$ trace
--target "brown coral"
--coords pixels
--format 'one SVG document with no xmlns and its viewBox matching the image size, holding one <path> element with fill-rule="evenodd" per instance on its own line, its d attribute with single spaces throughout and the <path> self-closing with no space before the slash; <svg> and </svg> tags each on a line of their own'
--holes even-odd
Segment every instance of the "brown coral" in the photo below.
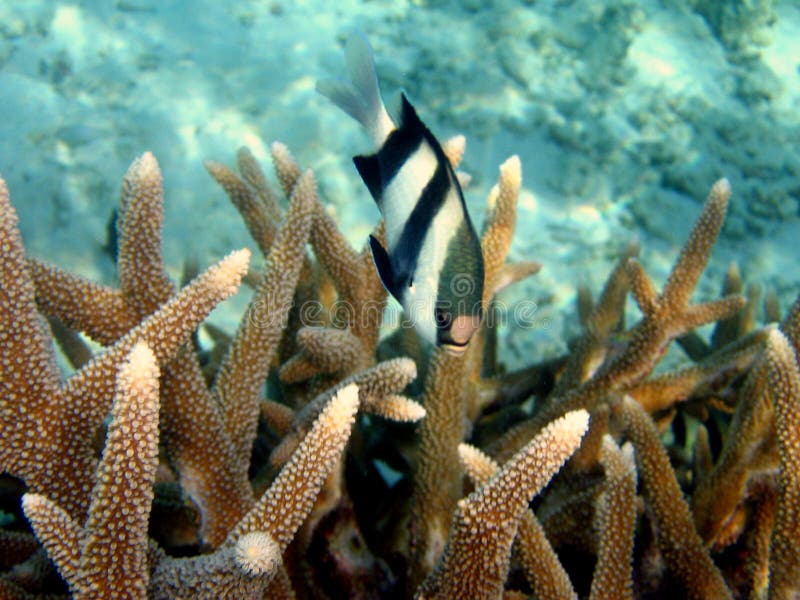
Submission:
<svg viewBox="0 0 800 600">
<path fill-rule="evenodd" d="M 661 294 L 633 256 L 635 247 L 625 250 L 596 305 L 582 292 L 583 335 L 568 354 L 506 374 L 498 359 L 495 328 L 483 326 L 463 358 L 427 352 L 407 329 L 377 342 L 385 295 L 366 251 L 354 251 L 321 203 L 311 171 L 303 172 L 283 145 L 275 144 L 271 153 L 287 210 L 247 150 L 237 156 L 238 173 L 215 162 L 207 167 L 232 200 L 266 259 L 265 273 L 251 275 L 256 292 L 237 334 L 213 330 L 214 349 L 190 341 L 192 331 L 213 306 L 235 291 L 247 265 L 248 251 L 235 253 L 180 291 L 168 280 L 160 251 L 163 193 L 156 159 L 147 153 L 133 163 L 123 182 L 120 216 L 119 289 L 101 286 L 35 260 L 26 260 L 6 188 L 0 184 L 0 297 L 2 468 L 23 482 L 1 479 L 6 496 L 21 498 L 34 538 L 21 518 L 0 529 L 0 590 L 8 597 L 40 597 L 72 591 L 77 596 L 124 593 L 161 598 L 195 595 L 250 597 L 524 597 L 701 597 L 788 596 L 796 592 L 796 424 L 799 300 L 778 330 L 755 326 L 757 295 L 729 296 L 746 287 L 731 269 L 720 301 L 688 303 L 721 225 L 730 190 L 718 181 Z M 537 263 L 507 263 L 522 172 L 517 158 L 502 165 L 483 231 L 487 312 L 498 289 L 538 270 Z M 48 314 L 78 368 L 63 385 L 54 366 L 50 332 L 40 313 Z M 668 344 L 677 339 L 693 362 L 682 369 L 650 376 Z M 624 304 L 630 290 L 643 312 L 642 320 L 625 332 Z M 466 149 L 461 137 L 444 146 L 455 167 Z M 90 358 L 75 329 L 107 347 Z M 709 342 L 694 330 L 700 323 L 721 321 Z M 298 308 L 308 301 L 317 309 L 308 323 Z M 584 411 L 561 418 L 572 406 L 590 409 L 589 432 Z M 551 479 L 532 512 L 528 501 Z M 464 486 L 460 457 L 475 489 Z M 496 464 L 477 447 L 507 460 Z M 416 437 L 407 423 L 423 420 Z M 416 359 L 397 357 L 400 348 Z"/>
</svg>

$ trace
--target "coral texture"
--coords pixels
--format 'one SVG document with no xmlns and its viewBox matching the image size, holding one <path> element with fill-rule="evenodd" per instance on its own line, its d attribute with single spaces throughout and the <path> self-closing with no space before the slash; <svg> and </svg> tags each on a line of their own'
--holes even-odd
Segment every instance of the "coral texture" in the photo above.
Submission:
<svg viewBox="0 0 800 600">
<path fill-rule="evenodd" d="M 726 180 L 716 182 L 661 292 L 628 245 L 595 303 L 587 290 L 579 291 L 579 314 L 584 331 L 568 353 L 514 372 L 504 370 L 496 321 L 498 291 L 538 271 L 538 262 L 508 262 L 523 178 L 519 158 L 506 160 L 490 195 L 481 241 L 486 267 L 485 320 L 463 357 L 424 347 L 407 326 L 380 336 L 386 297 L 366 249 L 352 249 L 319 198 L 313 172 L 301 169 L 285 146 L 276 142 L 271 148 L 280 193 L 276 193 L 249 151 L 239 151 L 236 170 L 211 161 L 205 166 L 240 212 L 265 262 L 264 271 L 247 273 L 250 251 L 235 251 L 182 288 L 170 281 L 161 255 L 164 192 L 158 162 L 149 152 L 134 161 L 123 180 L 118 220 L 118 287 L 101 285 L 26 256 L 8 191 L 0 179 L 0 467 L 4 517 L 0 531 L 0 593 L 3 597 L 258 598 L 578 598 L 790 598 L 798 593 L 798 436 L 800 299 L 779 326 L 758 326 L 758 293 L 745 289 L 736 267 L 730 268 L 720 300 L 689 302 L 723 223 L 732 189 Z M 236 332 L 203 325 L 207 337 L 194 335 L 211 309 L 237 291 L 244 278 L 254 291 Z M 685 350 L 688 365 L 652 374 L 674 340 Z M 455 168 L 465 152 L 464 137 L 443 144 Z M 630 292 L 642 312 L 639 321 L 625 327 L 625 304 Z M 56 363 L 55 340 L 73 370 L 63 380 Z M 717 323 L 708 340 L 696 328 Z M 773 298 L 766 309 L 768 319 L 779 313 Z"/>
</svg>

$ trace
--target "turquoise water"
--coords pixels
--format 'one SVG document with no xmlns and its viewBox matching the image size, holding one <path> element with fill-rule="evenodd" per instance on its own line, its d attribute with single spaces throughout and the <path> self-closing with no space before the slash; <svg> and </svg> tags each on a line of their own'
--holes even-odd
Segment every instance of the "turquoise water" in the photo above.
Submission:
<svg viewBox="0 0 800 600">
<path fill-rule="evenodd" d="M 715 178 L 727 176 L 734 190 L 728 221 L 698 295 L 716 295 L 729 261 L 738 260 L 746 281 L 776 289 L 786 307 L 799 292 L 795 244 L 800 232 L 800 3 L 793 1 L 594 0 L 518 2 L 336 2 L 238 2 L 141 0 L 15 3 L 0 1 L 0 171 L 9 185 L 29 253 L 104 282 L 113 280 L 113 263 L 103 248 L 123 173 L 138 154 L 151 149 L 161 163 L 166 187 L 165 256 L 176 277 L 185 259 L 196 256 L 202 266 L 243 245 L 253 246 L 235 210 L 201 166 L 206 158 L 233 164 L 236 148 L 246 144 L 268 168 L 268 148 L 273 139 L 287 143 L 303 165 L 317 171 L 322 197 L 355 244 L 361 245 L 378 215 L 349 158 L 371 146 L 357 125 L 313 91 L 317 78 L 343 75 L 342 40 L 355 27 L 366 33 L 374 47 L 385 98 L 405 88 L 422 118 L 441 139 L 463 132 L 469 143 L 462 168 L 474 177 L 465 195 L 478 223 L 498 165 L 511 153 L 521 156 L 524 180 L 513 259 L 538 259 L 545 265 L 541 274 L 503 298 L 511 304 L 523 297 L 537 301 L 540 327 L 505 332 L 511 362 L 532 345 L 540 355 L 556 352 L 576 325 L 572 304 L 578 283 L 598 290 L 619 251 L 632 236 L 642 240 L 644 265 L 661 282 Z"/>
</svg>

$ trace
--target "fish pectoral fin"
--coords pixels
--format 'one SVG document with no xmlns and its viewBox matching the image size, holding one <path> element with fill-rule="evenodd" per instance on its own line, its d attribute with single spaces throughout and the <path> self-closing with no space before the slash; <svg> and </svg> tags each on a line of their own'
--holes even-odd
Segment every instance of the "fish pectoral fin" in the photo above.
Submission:
<svg viewBox="0 0 800 600">
<path fill-rule="evenodd" d="M 363 155 L 355 156 L 353 160 L 358 172 L 376 203 L 380 208 L 381 200 L 382 183 L 381 174 L 380 163 L 377 153 L 370 155 Z"/>
<path fill-rule="evenodd" d="M 388 253 L 378 240 L 373 235 L 369 235 L 369 241 L 373 260 L 382 283 L 388 292 L 400 302 L 400 296 L 397 289 L 396 282 Z"/>
</svg>

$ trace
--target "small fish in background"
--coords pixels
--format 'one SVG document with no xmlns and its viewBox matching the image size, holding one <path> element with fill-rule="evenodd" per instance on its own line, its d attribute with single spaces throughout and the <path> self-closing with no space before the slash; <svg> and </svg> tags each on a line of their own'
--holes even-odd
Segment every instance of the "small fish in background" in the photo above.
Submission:
<svg viewBox="0 0 800 600">
<path fill-rule="evenodd" d="M 388 113 L 381 98 L 371 47 L 363 35 L 355 33 L 346 41 L 345 58 L 350 80 L 321 80 L 316 89 L 361 124 L 377 147 L 375 154 L 353 157 L 355 165 L 384 218 L 387 243 L 386 249 L 373 235 L 369 240 L 374 262 L 382 282 L 389 293 L 397 299 L 422 338 L 455 354 L 462 354 L 481 322 L 484 272 L 481 248 L 477 235 L 469 217 L 457 176 L 437 140 L 420 119 L 405 95 L 401 94 L 400 116 L 396 125 Z"/>
</svg>

